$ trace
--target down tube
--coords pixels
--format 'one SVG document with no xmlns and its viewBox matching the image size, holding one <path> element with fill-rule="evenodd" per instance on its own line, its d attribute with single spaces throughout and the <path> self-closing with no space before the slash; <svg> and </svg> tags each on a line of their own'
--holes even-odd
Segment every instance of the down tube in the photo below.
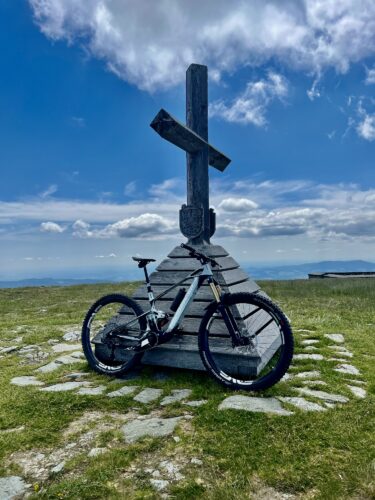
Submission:
<svg viewBox="0 0 375 500">
<path fill-rule="evenodd" d="M 168 325 L 167 333 L 173 331 L 182 321 L 190 304 L 193 300 L 196 294 L 199 284 L 199 277 L 195 277 L 185 296 L 177 310 L 171 321 L 169 327 Z"/>
</svg>

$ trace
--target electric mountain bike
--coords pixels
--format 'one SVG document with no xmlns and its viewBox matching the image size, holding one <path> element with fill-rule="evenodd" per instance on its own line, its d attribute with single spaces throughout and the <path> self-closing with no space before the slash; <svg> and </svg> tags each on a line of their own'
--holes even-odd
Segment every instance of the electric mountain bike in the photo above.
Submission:
<svg viewBox="0 0 375 500">
<path fill-rule="evenodd" d="M 152 288 L 146 266 L 156 259 L 132 257 L 144 271 L 150 309 L 146 311 L 134 300 L 124 295 L 114 294 L 104 296 L 92 305 L 84 320 L 82 331 L 82 340 L 83 350 L 91 368 L 100 373 L 119 377 L 139 363 L 145 352 L 171 340 L 175 333 L 183 333 L 179 328 L 190 305 L 199 291 L 207 297 L 207 290 L 212 291 L 213 301 L 208 302 L 198 331 L 198 347 L 203 365 L 214 379 L 228 388 L 257 391 L 268 388 L 278 382 L 288 370 L 293 354 L 293 338 L 289 321 L 280 308 L 260 292 L 250 293 L 224 293 L 214 275 L 214 269 L 221 266 L 214 259 L 185 244 L 180 245 L 189 252 L 190 257 L 196 258 L 200 262 L 201 266 L 155 297 Z M 156 308 L 157 301 L 188 280 L 193 280 L 187 291 L 181 287 L 169 308 L 174 315 Z M 107 350 L 103 357 L 102 348 Z"/>
</svg>

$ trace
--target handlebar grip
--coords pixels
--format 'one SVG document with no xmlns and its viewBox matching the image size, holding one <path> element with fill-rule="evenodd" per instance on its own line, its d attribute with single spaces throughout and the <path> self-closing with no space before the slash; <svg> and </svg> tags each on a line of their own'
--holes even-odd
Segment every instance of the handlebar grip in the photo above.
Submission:
<svg viewBox="0 0 375 500">
<path fill-rule="evenodd" d="M 191 252 L 196 253 L 198 252 L 192 247 L 190 247 L 190 246 L 183 243 L 181 243 L 180 247 L 185 249 Z"/>
<path fill-rule="evenodd" d="M 212 258 L 200 252 L 199 252 L 192 247 L 183 243 L 181 243 L 180 247 L 185 249 L 189 251 L 191 256 L 196 258 L 199 259 L 204 259 L 205 262 L 210 262 L 213 267 L 217 266 L 220 267 L 220 265 Z"/>
</svg>

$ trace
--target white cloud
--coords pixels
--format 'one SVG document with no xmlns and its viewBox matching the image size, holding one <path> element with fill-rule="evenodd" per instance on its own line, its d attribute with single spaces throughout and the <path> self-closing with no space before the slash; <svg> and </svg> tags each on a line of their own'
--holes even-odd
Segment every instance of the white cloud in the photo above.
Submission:
<svg viewBox="0 0 375 500">
<path fill-rule="evenodd" d="M 375 114 L 365 114 L 362 119 L 359 123 L 357 127 L 357 131 L 358 135 L 368 141 L 372 141 L 375 140 Z"/>
<path fill-rule="evenodd" d="M 317 98 L 321 97 L 321 93 L 318 87 L 318 84 L 320 80 L 320 74 L 313 82 L 311 87 L 308 91 L 307 89 L 307 95 L 310 100 L 313 101 Z"/>
<path fill-rule="evenodd" d="M 375 189 L 362 189 L 354 184 L 318 184 L 304 180 L 275 181 L 271 180 L 256 182 L 250 178 L 234 181 L 215 179 L 211 186 L 211 205 L 217 207 L 217 230 L 214 238 L 227 237 L 246 239 L 273 238 L 286 236 L 308 238 L 312 243 L 324 240 L 333 242 L 344 239 L 357 242 L 375 241 Z M 185 198 L 176 199 L 174 182 L 160 183 L 164 194 L 162 202 L 158 197 L 125 204 L 89 203 L 77 200 L 53 200 L 48 198 L 13 202 L 0 202 L 0 220 L 11 220 L 10 229 L 0 235 L 1 239 L 18 241 L 35 233 L 35 227 L 46 228 L 58 231 L 51 223 L 65 229 L 64 234 L 75 238 L 108 240 L 111 245 L 116 245 L 115 240 L 119 238 L 148 241 L 165 241 L 182 237 L 178 228 L 178 211 Z M 113 249 L 118 253 L 117 246 L 100 251 L 99 255 L 108 256 Z M 55 222 L 44 222 L 47 212 Z M 302 242 L 295 242 L 292 246 L 299 247 Z"/>
<path fill-rule="evenodd" d="M 56 191 L 57 193 L 58 188 L 56 184 L 52 184 L 45 190 L 38 195 L 43 199 L 47 198 L 54 194 Z"/>
<path fill-rule="evenodd" d="M 121 238 L 140 238 L 153 239 L 160 236 L 177 234 L 178 230 L 177 225 L 171 220 L 157 214 L 149 213 L 143 213 L 136 217 L 131 217 L 127 219 L 123 219 L 112 224 L 102 227 L 94 228 L 89 224 L 81 220 L 77 220 L 73 225 L 73 235 L 80 238 L 93 238 L 104 239 L 120 237 Z"/>
<path fill-rule="evenodd" d="M 52 222 L 48 221 L 50 222 L 45 222 L 41 223 L 40 228 L 40 229 L 42 232 L 53 233 L 57 234 L 58 233 L 63 233 L 65 230 L 65 228 L 58 224 L 54 222 Z"/>
<path fill-rule="evenodd" d="M 375 67 L 374 67 L 370 69 L 366 68 L 366 76 L 365 83 L 368 85 L 375 84 Z"/>
<path fill-rule="evenodd" d="M 345 73 L 350 65 L 374 54 L 375 4 L 374 0 L 286 0 L 282 2 L 271 0 L 255 0 L 251 2 L 218 0 L 187 0 L 135 2 L 131 0 L 93 0 L 86 2 L 79 0 L 30 0 L 35 19 L 43 33 L 52 40 L 65 40 L 70 44 L 76 43 L 85 48 L 87 52 L 104 61 L 108 69 L 124 80 L 150 91 L 175 85 L 183 81 L 186 68 L 191 62 L 207 63 L 216 82 L 224 71 L 231 72 L 243 66 L 257 66 L 271 60 L 283 63 L 294 69 L 306 71 L 318 75 L 327 68 L 334 67 L 338 72 Z"/>
<path fill-rule="evenodd" d="M 124 195 L 127 196 L 131 196 L 135 194 L 136 190 L 136 181 L 130 181 L 132 182 L 127 183 L 124 188 Z"/>
<path fill-rule="evenodd" d="M 276 99 L 282 100 L 288 94 L 288 85 L 286 80 L 283 76 L 270 71 L 267 78 L 248 83 L 244 92 L 238 96 L 228 104 L 221 100 L 210 104 L 209 113 L 211 117 L 216 116 L 220 117 L 229 122 L 247 124 L 251 123 L 260 127 L 266 125 L 266 112 L 267 108 L 272 101 Z"/>
<path fill-rule="evenodd" d="M 218 208 L 219 208 L 227 212 L 238 212 L 249 211 L 258 207 L 258 204 L 251 200 L 246 198 L 227 198 L 220 202 Z"/>
<path fill-rule="evenodd" d="M 348 125 L 342 137 L 345 138 L 350 130 L 355 130 L 358 136 L 365 140 L 370 141 L 375 140 L 375 100 L 370 97 L 362 96 L 358 97 L 354 96 L 350 96 L 347 103 L 348 108 L 350 107 L 355 114 L 348 117 Z"/>
<path fill-rule="evenodd" d="M 94 233 L 88 228 L 90 228 L 90 224 L 80 219 L 76 220 L 72 226 L 73 232 L 73 236 L 75 236 L 81 238 L 86 238 L 93 237 Z"/>
<path fill-rule="evenodd" d="M 48 199 L 43 200 L 37 199 L 32 199 L 17 201 L 0 201 L 0 223 L 10 223 L 18 221 L 35 221 L 44 222 L 47 213 L 52 220 L 59 222 L 70 222 L 79 219 L 84 220 L 90 223 L 110 223 L 125 217 L 137 216 L 141 213 L 148 212 L 156 212 L 161 215 L 169 215 L 172 209 L 176 214 L 184 200 L 184 197 L 176 201 L 176 198 L 166 194 L 164 200 L 154 200 L 148 199 L 137 201 L 130 203 L 106 203 L 99 201 L 64 200 Z"/>
<path fill-rule="evenodd" d="M 186 187 L 181 178 L 171 178 L 167 179 L 160 183 L 151 185 L 148 191 L 151 196 L 158 198 L 165 198 L 165 196 L 172 196 L 176 194 L 176 192 L 180 192 L 183 186 Z"/>
</svg>

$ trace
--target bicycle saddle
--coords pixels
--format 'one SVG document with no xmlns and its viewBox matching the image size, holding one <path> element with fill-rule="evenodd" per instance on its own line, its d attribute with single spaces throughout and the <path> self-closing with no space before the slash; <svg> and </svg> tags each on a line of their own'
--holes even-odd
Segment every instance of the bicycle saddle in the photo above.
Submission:
<svg viewBox="0 0 375 500">
<path fill-rule="evenodd" d="M 155 259 L 149 258 L 144 258 L 132 256 L 132 259 L 137 262 L 138 262 L 138 267 L 141 268 L 145 267 L 148 263 L 153 262 L 155 262 Z"/>
</svg>

